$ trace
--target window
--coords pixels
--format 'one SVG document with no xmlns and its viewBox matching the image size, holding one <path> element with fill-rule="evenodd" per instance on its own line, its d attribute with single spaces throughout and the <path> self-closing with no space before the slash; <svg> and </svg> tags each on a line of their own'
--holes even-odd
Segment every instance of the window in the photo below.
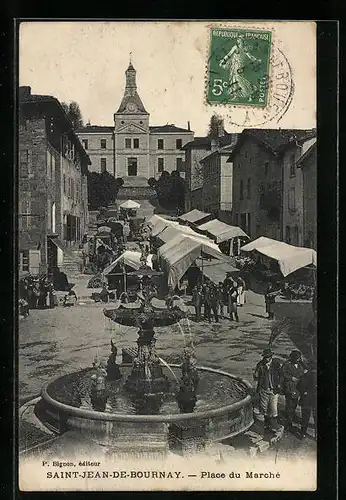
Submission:
<svg viewBox="0 0 346 500">
<path fill-rule="evenodd" d="M 107 147 L 107 143 L 106 139 L 101 139 L 100 141 L 101 145 L 101 149 L 106 149 Z"/>
<path fill-rule="evenodd" d="M 63 193 L 66 194 L 66 176 L 67 175 L 63 174 Z"/>
<path fill-rule="evenodd" d="M 296 175 L 296 170 L 295 159 L 295 155 L 293 154 L 290 159 L 290 176 L 293 177 Z"/>
<path fill-rule="evenodd" d="M 238 226 L 238 213 L 234 214 L 234 222 L 235 226 Z"/>
<path fill-rule="evenodd" d="M 251 235 L 251 215 L 249 212 L 247 215 L 247 231 L 248 235 Z"/>
<path fill-rule="evenodd" d="M 164 158 L 158 158 L 158 173 L 162 173 L 164 170 Z"/>
<path fill-rule="evenodd" d="M 176 149 L 181 149 L 182 147 L 182 139 L 177 139 L 176 142 Z"/>
<path fill-rule="evenodd" d="M 243 180 L 241 180 L 240 183 L 240 200 L 243 200 L 244 188 Z"/>
<path fill-rule="evenodd" d="M 176 158 L 176 170 L 180 172 L 183 172 L 184 170 L 184 166 L 183 159 L 181 158 Z"/>
<path fill-rule="evenodd" d="M 29 272 L 29 250 L 25 250 L 25 251 L 20 252 L 20 263 L 19 267 L 20 271 L 27 272 Z"/>
<path fill-rule="evenodd" d="M 264 166 L 264 170 L 265 176 L 267 176 L 269 171 L 269 164 L 267 161 Z"/>
<path fill-rule="evenodd" d="M 19 229 L 22 230 L 29 229 L 31 225 L 31 194 L 29 193 L 25 193 L 26 199 L 19 202 Z"/>
<path fill-rule="evenodd" d="M 246 233 L 247 227 L 246 229 L 246 224 L 247 214 L 246 213 L 242 213 L 241 215 L 240 213 L 240 226 Z"/>
<path fill-rule="evenodd" d="M 74 181 L 71 177 L 71 198 L 74 199 Z"/>
<path fill-rule="evenodd" d="M 27 150 L 23 150 L 21 151 L 20 152 L 20 159 L 19 157 L 20 165 L 20 177 L 28 177 L 30 173 L 29 160 L 29 151 Z"/>
<path fill-rule="evenodd" d="M 137 158 L 128 158 L 128 176 L 137 176 Z"/>
<path fill-rule="evenodd" d="M 295 225 L 293 231 L 294 231 L 293 234 L 294 239 L 293 243 L 296 245 L 299 245 L 299 229 L 297 225 Z"/>
<path fill-rule="evenodd" d="M 291 230 L 290 226 L 286 226 L 286 233 L 285 235 L 286 243 L 290 243 L 291 241 L 291 233 L 290 228 Z"/>
<path fill-rule="evenodd" d="M 106 172 L 107 170 L 107 159 L 105 158 L 101 158 L 100 162 L 101 166 L 101 173 Z"/>
<path fill-rule="evenodd" d="M 138 149 L 139 147 L 139 139 L 137 138 L 136 137 L 133 141 L 133 147 L 134 149 Z"/>
<path fill-rule="evenodd" d="M 55 172 L 56 164 L 55 155 L 53 154 L 51 158 L 51 177 L 54 182 L 55 180 Z"/>
<path fill-rule="evenodd" d="M 48 179 L 50 179 L 51 171 L 51 155 L 49 150 L 47 150 L 46 159 L 46 175 Z"/>
<path fill-rule="evenodd" d="M 295 189 L 293 186 L 288 192 L 288 209 L 291 211 L 295 211 L 296 207 L 295 200 Z"/>
<path fill-rule="evenodd" d="M 162 139 L 158 139 L 158 144 L 157 148 L 160 150 L 163 150 L 164 148 L 164 140 Z"/>
<path fill-rule="evenodd" d="M 247 198 L 250 199 L 251 197 L 251 180 L 249 177 L 247 180 Z"/>
<path fill-rule="evenodd" d="M 130 138 L 126 138 L 125 141 L 125 148 L 127 149 L 131 149 L 131 140 Z"/>
<path fill-rule="evenodd" d="M 88 149 L 88 139 L 82 139 L 82 141 L 83 145 L 86 150 Z"/>
</svg>

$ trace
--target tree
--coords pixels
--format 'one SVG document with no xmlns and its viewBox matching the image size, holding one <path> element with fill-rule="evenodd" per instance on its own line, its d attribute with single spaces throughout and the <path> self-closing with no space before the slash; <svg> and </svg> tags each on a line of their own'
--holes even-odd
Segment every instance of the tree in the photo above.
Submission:
<svg viewBox="0 0 346 500">
<path fill-rule="evenodd" d="M 91 210 L 97 210 L 100 206 L 108 207 L 109 204 L 115 201 L 118 194 L 119 189 L 123 184 L 123 180 L 120 178 L 116 178 L 107 172 L 98 173 L 96 172 L 88 172 L 88 198 L 89 206 Z"/>
<path fill-rule="evenodd" d="M 180 176 L 180 172 L 176 170 L 171 173 L 163 171 L 160 177 L 157 181 L 152 177 L 148 181 L 149 186 L 155 189 L 159 205 L 163 208 L 169 210 L 184 210 L 185 194 L 185 182 Z"/>
<path fill-rule="evenodd" d="M 224 128 L 224 122 L 223 118 L 219 115 L 214 113 L 211 117 L 209 125 L 208 136 L 212 139 L 216 139 L 221 136 Z"/>
<path fill-rule="evenodd" d="M 72 100 L 69 104 L 62 102 L 61 104 L 67 115 L 71 121 L 75 130 L 79 129 L 83 127 L 83 120 L 81 111 L 79 106 L 77 102 L 73 101 Z"/>
</svg>

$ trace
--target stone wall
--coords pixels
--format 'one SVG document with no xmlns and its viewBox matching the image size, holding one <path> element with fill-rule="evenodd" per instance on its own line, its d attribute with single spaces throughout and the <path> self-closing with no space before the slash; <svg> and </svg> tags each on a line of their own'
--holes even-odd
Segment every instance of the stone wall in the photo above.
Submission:
<svg viewBox="0 0 346 500">
<path fill-rule="evenodd" d="M 19 174 L 19 251 L 24 250 L 40 248 L 41 256 L 41 263 L 40 272 L 45 272 L 47 264 L 47 244 L 48 208 L 48 192 L 50 182 L 47 178 L 47 146 L 45 120 L 40 118 L 29 120 L 21 120 L 19 128 L 19 156 L 18 160 Z M 20 215 L 27 213 L 29 216 Z"/>
</svg>

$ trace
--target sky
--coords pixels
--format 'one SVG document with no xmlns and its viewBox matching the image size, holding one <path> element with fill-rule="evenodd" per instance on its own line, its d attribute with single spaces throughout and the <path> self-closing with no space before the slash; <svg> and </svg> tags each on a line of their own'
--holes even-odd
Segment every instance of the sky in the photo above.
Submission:
<svg viewBox="0 0 346 500">
<path fill-rule="evenodd" d="M 31 86 L 33 93 L 51 95 L 65 102 L 76 101 L 80 106 L 84 120 L 96 125 L 113 125 L 113 114 L 117 109 L 123 96 L 125 81 L 125 73 L 130 57 L 137 72 L 137 82 L 138 92 L 150 116 L 150 125 L 163 125 L 168 123 L 185 128 L 189 120 L 196 136 L 206 135 L 211 114 L 221 109 L 205 104 L 204 91 L 209 42 L 208 33 L 208 23 L 202 22 L 81 22 L 35 22 L 23 22 L 20 27 L 19 56 L 19 85 Z M 308 81 L 307 75 L 303 73 L 307 67 L 302 41 L 306 41 L 306 30 L 301 29 L 294 34 L 285 22 L 280 27 L 282 38 L 287 40 L 286 51 L 290 56 L 293 67 L 299 64 L 299 75 L 304 83 Z M 314 103 L 314 96 L 309 89 L 301 95 L 303 106 L 295 105 L 301 119 L 304 107 L 311 107 L 309 99 Z M 296 51 L 289 52 L 293 39 L 296 44 Z M 225 129 L 230 132 L 235 131 L 228 127 L 225 119 Z M 305 119 L 302 128 L 308 128 Z M 289 116 L 285 120 L 290 127 Z"/>
</svg>

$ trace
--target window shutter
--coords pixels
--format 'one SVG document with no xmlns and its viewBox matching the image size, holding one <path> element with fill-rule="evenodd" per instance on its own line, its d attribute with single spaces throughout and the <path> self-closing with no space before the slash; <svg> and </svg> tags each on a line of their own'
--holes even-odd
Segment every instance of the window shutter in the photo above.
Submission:
<svg viewBox="0 0 346 500">
<path fill-rule="evenodd" d="M 39 274 L 39 271 L 41 259 L 41 255 L 40 250 L 33 249 L 29 249 L 29 272 L 32 274 Z"/>
</svg>

